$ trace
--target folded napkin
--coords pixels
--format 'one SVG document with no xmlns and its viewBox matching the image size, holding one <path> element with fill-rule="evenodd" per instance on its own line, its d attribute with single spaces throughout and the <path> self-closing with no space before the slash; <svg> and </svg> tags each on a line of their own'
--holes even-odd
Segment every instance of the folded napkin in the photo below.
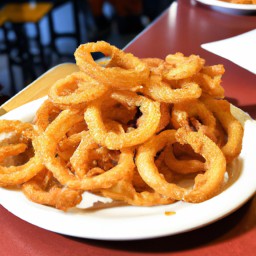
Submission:
<svg viewBox="0 0 256 256">
<path fill-rule="evenodd" d="M 246 69 L 255 74 L 256 74 L 256 29 L 253 30 L 234 37 L 214 42 L 206 43 L 201 45 L 202 48 L 229 60 L 238 65 Z"/>
</svg>

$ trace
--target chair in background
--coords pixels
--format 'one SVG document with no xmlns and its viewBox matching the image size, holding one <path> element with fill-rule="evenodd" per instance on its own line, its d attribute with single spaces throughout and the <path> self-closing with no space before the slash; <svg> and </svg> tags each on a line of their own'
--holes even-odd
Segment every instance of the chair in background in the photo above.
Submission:
<svg viewBox="0 0 256 256">
<path fill-rule="evenodd" d="M 37 77 L 35 66 L 39 63 L 44 72 L 47 68 L 47 65 L 45 60 L 44 49 L 41 38 L 41 33 L 39 24 L 42 19 L 49 13 L 52 8 L 52 4 L 44 2 L 40 3 L 35 2 L 31 3 L 29 2 L 19 3 L 15 3 L 8 3 L 3 6 L 1 10 L 1 16 L 5 17 L 5 21 L 3 25 L 5 42 L 6 46 L 6 50 L 8 54 L 8 58 L 10 63 L 9 70 L 11 76 L 12 90 L 17 90 L 14 79 L 13 66 L 16 65 L 20 67 L 22 71 L 23 78 L 23 82 L 24 86 L 29 83 Z M 26 25 L 30 23 L 35 26 L 36 35 L 33 39 L 37 46 L 37 52 L 35 53 L 32 52 L 31 39 L 28 35 L 26 29 Z"/>
<path fill-rule="evenodd" d="M 72 53 L 71 55 L 63 53 L 59 48 L 57 42 L 59 39 L 68 38 L 75 40 L 75 47 L 77 47 L 81 42 L 81 38 L 80 23 L 79 18 L 80 10 L 80 6 L 81 0 L 75 0 L 71 1 L 67 0 L 54 0 L 56 1 L 52 1 L 53 5 L 53 7 L 48 17 L 50 34 L 51 39 L 50 42 L 50 49 L 55 53 L 56 53 L 59 58 L 64 57 L 67 55 L 67 57 L 69 57 L 74 54 Z M 70 6 L 70 13 L 73 25 L 73 31 L 66 32 L 59 32 L 55 24 L 56 18 L 55 14 L 58 9 L 62 7 L 67 4 L 71 5 Z"/>
<path fill-rule="evenodd" d="M 56 64 L 53 60 L 53 56 L 57 55 L 57 64 L 61 59 L 63 57 L 72 57 L 73 55 L 74 49 L 71 50 L 69 55 L 65 55 L 58 46 L 58 39 L 70 38 L 75 41 L 75 48 L 81 43 L 81 36 L 79 16 L 81 9 L 80 4 L 85 0 L 76 0 L 72 1 L 66 0 L 56 0 L 52 1 L 42 0 L 37 1 L 8 1 L 8 3 L 2 5 L 0 18 L 5 17 L 3 24 L 3 28 L 5 36 L 4 43 L 7 49 L 9 64 L 10 81 L 12 90 L 15 94 L 19 89 L 15 87 L 15 76 L 13 70 L 13 66 L 18 66 L 22 71 L 23 80 L 22 83 L 24 87 L 44 72 L 51 67 L 53 63 Z M 73 26 L 72 31 L 66 32 L 65 29 L 66 21 L 63 22 L 64 31 L 60 32 L 57 27 L 56 24 L 59 18 L 58 15 L 58 10 L 65 5 L 69 5 L 68 12 L 66 15 L 70 15 Z M 44 41 L 42 36 L 46 30 L 49 37 L 49 43 Z M 35 33 L 31 37 L 30 29 L 33 25 Z M 46 21 L 42 23 L 42 19 Z"/>
</svg>

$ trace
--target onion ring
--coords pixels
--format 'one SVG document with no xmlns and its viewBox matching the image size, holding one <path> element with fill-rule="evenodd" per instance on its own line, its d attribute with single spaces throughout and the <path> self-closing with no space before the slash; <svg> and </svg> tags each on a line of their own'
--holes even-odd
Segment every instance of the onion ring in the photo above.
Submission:
<svg viewBox="0 0 256 256">
<path fill-rule="evenodd" d="M 194 101 L 186 102 L 187 103 L 174 104 L 173 109 L 172 107 L 171 120 L 173 125 L 175 129 L 180 129 L 178 128 L 184 127 L 188 130 L 192 131 L 195 130 L 201 132 L 206 135 L 214 141 L 216 142 L 217 140 L 215 135 L 216 125 L 216 121 L 214 116 L 210 110 L 199 100 L 192 100 Z"/>
<path fill-rule="evenodd" d="M 78 105 L 85 104 L 101 96 L 108 91 L 108 87 L 101 83 L 97 81 L 83 72 L 75 72 L 70 75 L 62 79 L 60 79 L 52 85 L 48 93 L 49 98 L 53 101 L 55 105 L 68 105 L 69 107 L 73 107 Z"/>
<path fill-rule="evenodd" d="M 233 116 L 230 111 L 230 104 L 228 101 L 224 100 L 219 100 L 208 97 L 203 97 L 202 100 L 205 104 L 219 121 L 224 129 L 227 135 L 227 140 L 226 144 L 221 147 L 221 149 L 225 156 L 228 163 L 229 163 L 239 155 L 241 151 L 242 147 L 243 132 L 244 132 L 243 128 L 239 121 L 234 117 Z"/>
<path fill-rule="evenodd" d="M 40 204 L 52 206 L 58 209 L 65 211 L 70 208 L 75 206 L 80 203 L 82 199 L 81 195 L 83 191 L 73 190 L 62 186 L 55 180 L 54 180 L 51 172 L 45 169 L 40 173 L 22 185 L 22 190 L 26 197 L 32 201 Z"/>
<path fill-rule="evenodd" d="M 167 197 L 164 196 L 154 191 L 147 191 L 137 192 L 131 182 L 126 180 L 121 180 L 114 186 L 108 189 L 104 189 L 100 190 L 100 192 L 103 196 L 108 197 L 114 200 L 121 201 L 122 201 L 130 205 L 139 206 L 147 206 L 164 205 L 173 203 L 175 200 L 171 198 Z"/>
<path fill-rule="evenodd" d="M 196 55 L 191 55 L 187 57 L 185 57 L 183 53 L 178 52 L 176 53 L 167 55 L 165 59 L 165 69 L 163 72 L 163 76 L 168 80 L 176 80 L 185 79 L 192 76 L 197 73 L 201 70 L 205 62 L 203 59 Z"/>
<path fill-rule="evenodd" d="M 225 71 L 223 65 L 216 65 L 212 66 L 207 66 L 202 68 L 201 71 L 194 75 L 191 79 L 199 85 L 203 91 L 203 92 L 212 97 L 220 98 L 224 98 L 224 89 L 221 85 L 222 80 L 221 79 Z"/>
<path fill-rule="evenodd" d="M 29 158 L 29 160 L 21 165 L 15 166 L 14 165 L 6 167 L 4 166 L 0 166 L 0 186 L 12 186 L 21 184 L 27 181 L 33 177 L 44 168 L 39 158 L 35 154 L 33 157 Z M 0 120 L 0 133 L 12 133 L 19 134 L 22 138 L 22 143 L 26 143 L 27 146 L 32 140 L 32 144 L 35 134 L 35 132 L 32 125 L 28 123 L 23 123 L 19 121 L 7 120 Z M 17 152 L 13 152 L 15 156 Z"/>
<path fill-rule="evenodd" d="M 55 119 L 62 110 L 51 102 L 48 98 L 47 100 L 45 100 L 36 112 L 33 122 L 34 123 L 36 128 L 39 132 L 43 132 L 52 121 L 53 120 Z"/>
<path fill-rule="evenodd" d="M 41 158 L 45 165 L 53 174 L 56 179 L 63 185 L 65 185 L 72 189 L 92 190 L 94 189 L 105 188 L 113 186 L 118 180 L 129 174 L 129 170 L 132 170 L 134 167 L 133 157 L 133 153 L 131 149 L 123 150 L 121 152 L 118 163 L 115 167 L 97 176 L 89 177 L 84 176 L 82 179 L 80 179 L 74 175 L 68 167 L 63 165 L 58 157 L 55 157 L 57 147 L 58 143 L 73 125 L 81 121 L 82 115 L 79 114 L 78 111 L 68 109 L 63 111 L 62 111 L 60 115 L 49 125 L 45 132 L 37 138 L 37 142 L 36 144 Z"/>
<path fill-rule="evenodd" d="M 202 91 L 200 87 L 196 83 L 192 82 L 186 82 L 180 81 L 179 84 L 176 80 L 170 81 L 163 81 L 163 79 L 161 75 L 152 73 L 150 76 L 149 82 L 144 86 L 143 91 L 144 94 L 147 95 L 153 99 L 160 102 L 173 103 L 177 103 L 193 99 L 198 98 L 201 96 Z M 178 88 L 176 88 L 177 86 L 178 84 Z"/>
<path fill-rule="evenodd" d="M 157 192 L 168 197 L 178 200 L 182 200 L 188 202 L 201 202 L 212 197 L 218 193 L 223 181 L 226 168 L 226 161 L 224 155 L 215 143 L 213 142 L 206 136 L 197 132 L 189 132 L 182 128 L 177 131 L 173 130 L 166 130 L 155 136 L 147 142 L 140 146 L 136 155 L 136 164 L 139 172 L 144 181 Z M 182 144 L 190 144 L 195 151 L 197 153 L 201 154 L 205 159 L 206 170 L 204 174 L 198 174 L 195 179 L 195 186 L 190 190 L 168 182 L 161 176 L 154 162 L 154 158 L 157 152 L 166 146 L 174 143 L 177 141 Z"/>
<path fill-rule="evenodd" d="M 106 42 L 102 41 L 98 41 L 97 43 L 88 43 L 80 45 L 75 52 L 75 56 L 76 62 L 80 69 L 95 79 L 111 88 L 123 88 L 130 89 L 134 87 L 140 86 L 144 84 L 149 75 L 149 70 L 146 64 L 141 61 L 141 60 L 130 53 L 126 53 L 112 45 Z M 91 55 L 94 52 L 102 52 L 105 56 L 109 56 L 112 58 L 110 66 L 103 67 L 97 64 L 93 59 Z"/>
<path fill-rule="evenodd" d="M 0 148 L 0 162 L 2 162 L 6 157 L 13 156 L 23 153 L 26 150 L 28 146 L 24 143 L 17 143 L 19 144 L 14 144 L 2 146 Z"/>
<path fill-rule="evenodd" d="M 164 161 L 167 166 L 173 171 L 177 173 L 184 174 L 192 173 L 201 172 L 205 170 L 205 163 L 196 159 L 177 159 L 174 154 L 172 145 L 170 145 L 166 147 L 163 152 L 164 154 Z"/>
<path fill-rule="evenodd" d="M 89 104 L 85 112 L 85 119 L 87 123 L 90 133 L 94 139 L 97 143 L 110 149 L 117 149 L 134 146 L 144 142 L 153 135 L 156 131 L 158 127 L 160 119 L 160 107 L 159 103 L 152 101 L 145 97 L 137 95 L 133 92 L 123 91 L 118 91 L 110 94 L 110 97 L 120 102 L 126 100 L 130 106 L 140 107 L 141 113 L 142 111 L 141 121 L 137 128 L 132 130 L 132 131 L 120 134 L 107 130 L 103 122 L 102 117 L 101 110 L 103 102 L 102 100 L 97 100 Z"/>
</svg>

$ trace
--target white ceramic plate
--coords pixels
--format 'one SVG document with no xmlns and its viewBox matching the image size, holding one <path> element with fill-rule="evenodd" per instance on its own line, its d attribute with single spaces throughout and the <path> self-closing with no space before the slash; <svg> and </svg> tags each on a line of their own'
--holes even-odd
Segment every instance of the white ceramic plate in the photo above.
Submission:
<svg viewBox="0 0 256 256">
<path fill-rule="evenodd" d="M 244 14 L 256 12 L 256 4 L 237 4 L 226 2 L 221 1 L 217 0 L 196 0 L 196 1 L 209 6 L 210 7 L 218 11 L 223 12 L 238 14 Z"/>
<path fill-rule="evenodd" d="M 165 206 L 149 207 L 119 206 L 91 210 L 78 208 L 65 212 L 60 211 L 50 207 L 39 205 L 29 201 L 20 191 L 0 188 L 0 203 L 9 211 L 20 218 L 39 227 L 58 233 L 77 237 L 104 240 L 130 240 L 151 238 L 176 234 L 201 227 L 220 219 L 236 210 L 250 198 L 255 193 L 256 185 L 256 159 L 255 155 L 256 141 L 256 122 L 251 120 L 249 116 L 245 114 L 238 109 L 234 108 L 235 114 L 244 125 L 245 131 L 243 142 L 243 149 L 239 158 L 235 163 L 232 169 L 234 174 L 230 183 L 226 184 L 226 188 L 220 194 L 209 200 L 198 204 L 192 204 L 180 202 Z M 0 118 L 11 119 L 19 119 L 25 121 L 29 121 L 33 118 L 35 111 L 43 100 L 37 100 L 12 111 Z M 164 212 L 175 212 L 176 214 L 168 216 Z M 89 201 L 95 199 L 85 196 Z"/>
</svg>

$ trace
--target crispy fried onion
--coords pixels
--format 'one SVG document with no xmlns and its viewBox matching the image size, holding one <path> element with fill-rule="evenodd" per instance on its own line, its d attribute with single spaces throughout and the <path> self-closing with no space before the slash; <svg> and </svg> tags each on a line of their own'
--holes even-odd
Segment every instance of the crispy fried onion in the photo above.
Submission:
<svg viewBox="0 0 256 256">
<path fill-rule="evenodd" d="M 174 202 L 175 200 L 169 197 L 162 195 L 157 192 L 152 190 L 151 188 L 151 191 L 146 191 L 138 192 L 134 187 L 134 186 L 131 181 L 125 180 L 121 180 L 114 186 L 108 189 L 104 189 L 100 190 L 101 194 L 106 197 L 108 197 L 114 200 L 121 201 L 122 201 L 130 205 L 141 206 L 148 206 L 161 205 L 170 204 Z"/>
<path fill-rule="evenodd" d="M 0 186 L 11 186 L 23 183 L 35 176 L 39 172 L 44 168 L 44 167 L 38 157 L 33 153 L 27 151 L 28 148 L 30 148 L 32 143 L 35 136 L 35 132 L 33 126 L 28 123 L 23 123 L 19 121 L 7 120 L 1 120 L 0 125 L 0 134 L 4 133 L 8 135 L 6 140 L 1 141 L 0 154 L 0 159 L 2 163 L 0 166 Z"/>
<path fill-rule="evenodd" d="M 61 111 L 61 109 L 53 104 L 48 98 L 47 100 L 45 100 L 36 112 L 35 117 L 33 121 L 37 130 L 40 132 L 44 131 L 47 127 L 58 115 Z"/>
<path fill-rule="evenodd" d="M 79 46 L 75 52 L 75 56 L 76 62 L 80 69 L 81 70 L 95 79 L 111 88 L 123 88 L 130 89 L 139 87 L 144 84 L 149 75 L 149 69 L 147 65 L 138 58 L 130 53 L 126 53 L 122 51 L 116 47 L 104 41 L 100 41 L 96 43 L 90 43 L 84 44 Z M 107 57 L 112 57 L 107 66 L 102 66 L 95 62 L 91 54 L 95 52 L 99 52 L 103 53 Z"/>
<path fill-rule="evenodd" d="M 182 81 L 173 80 L 169 81 L 167 80 L 163 80 L 163 79 L 162 75 L 156 73 L 155 75 L 152 71 L 149 81 L 145 86 L 144 85 L 143 92 L 146 96 L 147 95 L 153 99 L 160 102 L 172 103 L 176 103 L 185 101 L 198 98 L 201 96 L 202 91 L 198 84 L 189 81 L 189 82 L 181 80 Z"/>
<path fill-rule="evenodd" d="M 221 149 L 225 156 L 228 163 L 229 163 L 234 159 L 240 154 L 242 148 L 243 128 L 240 122 L 231 114 L 230 109 L 230 104 L 228 101 L 224 100 L 219 100 L 208 97 L 203 97 L 202 100 L 207 107 L 212 112 L 223 128 L 227 136 L 227 140 L 225 144 L 221 147 Z"/>
<path fill-rule="evenodd" d="M 59 79 L 50 89 L 48 94 L 50 99 L 54 102 L 55 105 L 66 106 L 76 106 L 80 104 L 85 104 L 103 95 L 108 89 L 108 87 L 89 76 L 83 72 L 76 72 L 62 79 Z"/>
<path fill-rule="evenodd" d="M 102 108 L 104 100 L 100 99 L 93 102 L 89 104 L 85 112 L 85 119 L 91 134 L 94 140 L 101 145 L 106 147 L 110 149 L 117 149 L 134 146 L 144 142 L 153 135 L 156 131 L 158 127 L 160 119 L 160 106 L 158 102 L 154 102 L 146 97 L 138 95 L 134 92 L 122 91 L 110 93 L 110 97 L 121 103 L 125 102 L 130 107 L 139 107 L 142 114 L 139 121 L 138 127 L 129 130 L 120 134 L 112 131 L 107 130 L 104 124 L 102 117 Z"/>
<path fill-rule="evenodd" d="M 205 61 L 205 60 L 196 55 L 191 55 L 187 57 L 183 54 L 179 52 L 175 53 L 177 54 L 170 54 L 166 56 L 165 61 L 163 73 L 163 76 L 168 80 L 178 80 L 187 78 L 192 76 L 201 70 L 204 65 Z"/>
<path fill-rule="evenodd" d="M 83 116 L 76 111 L 72 110 L 64 110 L 48 127 L 44 133 L 38 137 L 36 145 L 41 158 L 46 167 L 52 172 L 54 177 L 63 185 L 65 185 L 72 189 L 91 190 L 101 188 L 107 188 L 115 184 L 120 179 L 129 173 L 130 169 L 134 168 L 133 156 L 133 152 L 131 149 L 121 150 L 118 162 L 114 167 L 106 171 L 97 169 L 96 175 L 88 175 L 89 171 L 93 172 L 92 169 L 88 170 L 88 166 L 86 166 L 81 170 L 77 170 L 79 174 L 76 174 L 76 168 L 72 169 L 67 166 L 63 165 L 62 159 L 56 155 L 58 144 L 72 126 L 81 121 Z M 94 148 L 95 142 L 91 140 L 90 141 L 87 136 L 82 139 L 76 153 L 75 151 L 72 162 L 75 168 L 76 164 L 75 156 L 87 158 L 86 152 Z M 59 131 L 56 133 L 56 129 Z"/>
<path fill-rule="evenodd" d="M 37 203 L 54 207 L 61 210 L 65 211 L 70 208 L 75 206 L 80 203 L 82 199 L 82 195 L 83 191 L 81 190 L 73 190 L 67 187 L 63 186 L 55 179 L 50 171 L 44 168 L 42 171 L 30 180 L 26 182 L 22 185 L 22 190 L 26 197 L 32 201 Z"/>
<path fill-rule="evenodd" d="M 161 194 L 174 199 L 189 202 L 201 202 L 210 198 L 217 194 L 220 189 L 226 169 L 226 161 L 222 152 L 216 144 L 205 135 L 195 132 L 190 132 L 182 128 L 177 131 L 175 130 L 167 130 L 160 133 L 160 134 L 153 137 L 147 142 L 139 147 L 136 157 L 136 163 L 138 171 L 145 182 L 156 191 Z M 156 154 L 166 146 L 177 142 L 184 144 L 189 144 L 197 154 L 204 156 L 206 169 L 204 173 L 197 174 L 195 178 L 195 183 L 193 187 L 189 189 L 182 187 L 177 184 L 167 182 L 163 176 L 159 172 L 154 162 Z"/>
<path fill-rule="evenodd" d="M 197 131 L 202 133 L 206 135 L 214 141 L 217 142 L 217 139 L 215 134 L 216 130 L 216 121 L 214 116 L 212 112 L 199 100 L 195 100 L 188 102 L 184 103 L 174 104 L 172 111 L 172 115 L 171 119 L 173 127 L 176 129 L 183 127 L 184 127 L 189 131 Z"/>
<path fill-rule="evenodd" d="M 169 145 L 168 147 L 167 145 L 163 151 L 164 157 L 164 161 L 167 166 L 173 171 L 177 173 L 185 174 L 192 173 L 201 172 L 205 170 L 205 162 L 200 159 L 196 159 L 192 157 L 190 158 L 188 157 L 180 159 L 180 158 L 175 155 L 174 150 L 172 145 Z"/>
<path fill-rule="evenodd" d="M 224 74 L 225 70 L 223 66 L 224 65 L 215 65 L 211 66 L 206 66 L 201 69 L 200 72 L 197 73 L 190 79 L 199 85 L 203 92 L 213 97 L 220 98 L 224 98 L 224 89 L 221 85 L 222 79 L 222 75 Z"/>
</svg>

